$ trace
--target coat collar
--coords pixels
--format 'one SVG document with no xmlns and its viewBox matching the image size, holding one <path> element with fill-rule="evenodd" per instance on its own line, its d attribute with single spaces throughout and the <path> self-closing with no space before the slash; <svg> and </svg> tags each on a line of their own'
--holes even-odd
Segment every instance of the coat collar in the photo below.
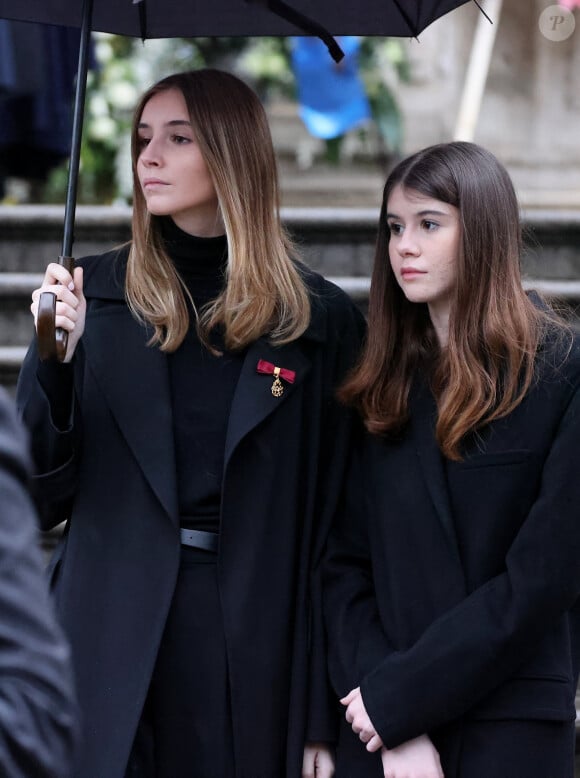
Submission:
<svg viewBox="0 0 580 778">
<path fill-rule="evenodd" d="M 94 298 L 121 301 L 125 299 L 124 288 L 129 245 L 126 244 L 116 249 L 101 255 L 85 257 L 76 263 L 84 268 L 83 286 L 86 299 Z"/>
</svg>

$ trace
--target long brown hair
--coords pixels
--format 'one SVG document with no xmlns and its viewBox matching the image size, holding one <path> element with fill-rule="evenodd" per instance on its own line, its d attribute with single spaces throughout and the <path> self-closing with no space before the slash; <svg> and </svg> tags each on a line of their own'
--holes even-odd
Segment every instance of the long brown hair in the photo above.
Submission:
<svg viewBox="0 0 580 778">
<path fill-rule="evenodd" d="M 452 459 L 461 459 L 461 443 L 469 433 L 511 412 L 522 400 L 534 377 L 534 360 L 545 325 L 556 318 L 530 300 L 522 286 L 520 268 L 522 243 L 518 203 L 508 172 L 491 153 L 474 143 L 454 142 L 429 147 L 400 162 L 389 175 L 384 189 L 370 293 L 367 340 L 359 363 L 341 389 L 341 399 L 358 408 L 369 431 L 378 434 L 398 434 L 408 422 L 410 389 L 418 371 L 425 371 L 438 405 L 436 437 L 443 454 Z M 440 349 L 426 304 L 409 303 L 397 282 L 389 262 L 389 228 L 386 217 L 389 196 L 396 185 L 457 207 L 461 232 L 456 285 L 450 313 L 448 343 L 445 349 Z"/>
<path fill-rule="evenodd" d="M 199 334 L 207 343 L 209 331 L 218 324 L 222 324 L 226 348 L 241 349 L 267 333 L 273 342 L 280 344 L 299 338 L 310 322 L 310 304 L 307 290 L 294 260 L 297 252 L 281 224 L 276 160 L 266 114 L 257 96 L 243 81 L 228 73 L 212 68 L 171 75 L 152 86 L 142 97 L 135 111 L 132 133 L 132 150 L 134 198 L 132 228 L 133 238 L 128 261 L 126 288 L 128 304 L 136 316 L 155 327 L 151 343 L 158 343 L 163 351 L 173 351 L 181 344 L 190 324 L 184 288 L 163 246 L 160 217 L 149 214 L 136 172 L 139 149 L 138 125 L 145 105 L 155 94 L 177 89 L 184 97 L 197 143 L 214 183 L 228 242 L 228 262 L 225 287 L 222 293 L 202 311 L 198 323 Z"/>
</svg>

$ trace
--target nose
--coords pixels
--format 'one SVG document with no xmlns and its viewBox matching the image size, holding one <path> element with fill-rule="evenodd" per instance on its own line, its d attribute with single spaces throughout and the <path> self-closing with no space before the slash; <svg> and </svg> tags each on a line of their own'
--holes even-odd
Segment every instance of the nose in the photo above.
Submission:
<svg viewBox="0 0 580 778">
<path fill-rule="evenodd" d="M 420 248 L 417 240 L 412 230 L 407 227 L 398 238 L 397 249 L 401 256 L 417 256 L 420 252 Z"/>
<path fill-rule="evenodd" d="M 162 158 L 159 145 L 153 137 L 143 148 L 139 157 L 139 161 L 147 167 L 159 167 L 162 163 Z"/>
</svg>

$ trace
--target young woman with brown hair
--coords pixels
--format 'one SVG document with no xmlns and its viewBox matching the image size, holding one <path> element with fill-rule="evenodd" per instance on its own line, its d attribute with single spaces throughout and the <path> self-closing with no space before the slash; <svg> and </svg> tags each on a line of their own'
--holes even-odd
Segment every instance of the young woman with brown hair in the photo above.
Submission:
<svg viewBox="0 0 580 778">
<path fill-rule="evenodd" d="M 39 363 L 33 343 L 17 387 L 21 412 L 31 430 L 37 467 L 36 490 L 46 529 L 66 518 L 67 531 L 54 559 L 54 591 L 62 621 L 71 642 L 84 730 L 84 745 L 77 778 L 266 778 L 331 777 L 332 761 L 328 747 L 336 725 L 329 706 L 317 567 L 343 473 L 349 436 L 348 416 L 334 399 L 334 391 L 356 358 L 364 321 L 346 294 L 303 266 L 280 221 L 275 158 L 265 112 L 253 91 L 236 77 L 218 70 L 203 70 L 169 76 L 148 90 L 136 109 L 132 138 L 134 179 L 133 235 L 129 246 L 80 261 L 72 279 L 59 265 L 49 265 L 42 288 L 33 292 L 32 314 L 42 290 L 58 295 L 56 324 L 69 332 L 66 365 Z"/>
<path fill-rule="evenodd" d="M 520 277 L 521 238 L 517 199 L 508 173 L 493 155 L 475 144 L 457 142 L 428 147 L 398 164 L 385 185 L 371 290 L 367 340 L 359 363 L 342 388 L 342 398 L 357 409 L 366 428 L 354 452 L 345 503 L 331 536 L 325 562 L 325 609 L 329 638 L 331 679 L 345 711 L 337 754 L 336 778 L 514 778 L 573 778 L 575 698 L 579 659 L 577 599 L 580 593 L 580 487 L 575 456 L 580 438 L 580 343 L 535 294 L 525 294 Z"/>
</svg>

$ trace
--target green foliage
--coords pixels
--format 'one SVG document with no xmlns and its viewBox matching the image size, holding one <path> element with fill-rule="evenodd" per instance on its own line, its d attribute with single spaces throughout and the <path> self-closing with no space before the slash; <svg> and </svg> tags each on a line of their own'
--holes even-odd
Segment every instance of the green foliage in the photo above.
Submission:
<svg viewBox="0 0 580 778">
<path fill-rule="evenodd" d="M 89 73 L 88 79 L 78 196 L 80 203 L 110 203 L 120 199 L 128 200 L 131 195 L 129 132 L 132 112 L 140 93 L 152 83 L 175 71 L 211 66 L 219 67 L 233 71 L 250 81 L 263 101 L 276 97 L 296 100 L 296 86 L 291 66 L 289 40 L 284 38 L 212 38 L 153 40 L 144 42 L 126 37 L 95 33 L 93 37 L 98 68 Z M 390 81 L 407 78 L 407 65 L 402 46 L 396 39 L 362 38 L 360 61 L 361 72 L 378 130 L 389 150 L 395 152 L 400 149 L 402 136 L 402 121 L 393 88 L 389 86 L 385 74 L 390 74 Z M 44 189 L 42 199 L 47 202 L 64 202 L 67 174 L 67 164 L 52 172 Z M 338 162 L 342 138 L 327 144 L 328 159 Z"/>
<path fill-rule="evenodd" d="M 281 97 L 296 100 L 296 85 L 291 66 L 290 44 L 287 38 L 264 37 L 252 39 L 240 58 L 239 62 L 240 68 L 243 72 L 252 82 L 255 89 L 263 101 L 276 97 Z"/>
<path fill-rule="evenodd" d="M 375 122 L 388 151 L 393 154 L 399 153 L 402 147 L 403 133 L 402 115 L 395 96 L 395 84 L 399 81 L 409 81 L 409 66 L 401 40 L 392 38 L 385 40 L 366 38 L 362 41 L 360 57 L 360 70 Z"/>
</svg>

